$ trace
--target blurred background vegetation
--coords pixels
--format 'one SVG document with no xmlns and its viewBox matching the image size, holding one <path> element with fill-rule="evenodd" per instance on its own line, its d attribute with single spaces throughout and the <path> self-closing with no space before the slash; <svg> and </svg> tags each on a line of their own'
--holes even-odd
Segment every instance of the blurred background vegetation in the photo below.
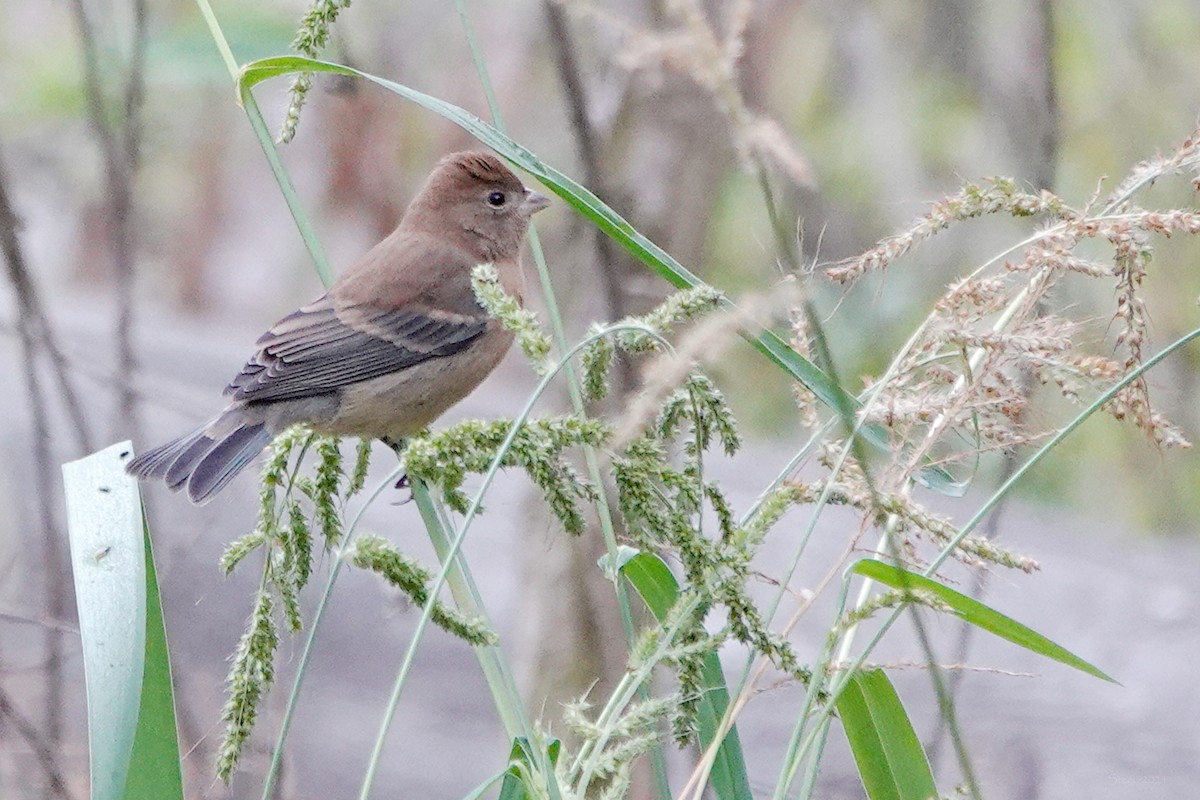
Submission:
<svg viewBox="0 0 1200 800">
<path fill-rule="evenodd" d="M 71 690 L 41 684 L 59 661 L 72 614 L 61 540 L 57 464 L 121 437 L 144 442 L 214 409 L 220 384 L 192 391 L 196 362 L 166 345 L 181 333 L 244 349 L 264 326 L 319 291 L 317 280 L 195 5 L 185 0 L 0 2 L 0 164 L 29 273 L 84 402 L 84 417 L 74 430 L 44 353 L 34 373 L 22 366 L 18 294 L 7 281 L 0 316 L 0 390 L 8 407 L 0 486 L 0 685 L 27 699 L 20 714 L 51 752 L 71 740 L 56 709 Z M 817 265 L 859 253 L 968 180 L 1008 174 L 1026 186 L 1050 189 L 1077 206 L 1110 187 L 1139 159 L 1173 146 L 1193 129 L 1200 107 L 1200 5 L 1191 0 L 950 1 L 715 0 L 704 5 L 716 33 L 747 13 L 735 78 L 748 111 L 768 123 L 784 217 L 795 221 L 805 260 Z M 692 270 L 729 293 L 768 292 L 782 279 L 757 184 L 742 168 L 727 105 L 671 47 L 671 34 L 687 27 L 672 0 L 621 0 L 600 4 L 516 0 L 469 4 L 511 136 L 591 188 Z M 436 158 L 473 144 L 447 122 L 364 85 L 319 79 L 285 159 L 336 267 L 345 265 L 388 231 Z M 1134 535 L 1195 533 L 1200 465 L 1192 454 L 1159 453 L 1129 429 L 1097 418 L 1023 489 L 1034 501 L 1116 518 Z M 879 370 L 951 280 L 1028 234 L 1026 225 L 990 220 L 961 226 L 848 294 L 816 277 L 811 281 L 843 379 L 856 391 L 862 376 Z M 338 24 L 327 57 L 401 82 L 488 116 L 457 14 L 447 1 L 355 4 Z M 575 334 L 597 319 L 643 310 L 665 289 L 561 209 L 545 213 L 548 255 Z M 799 435 L 789 391 L 778 371 L 734 346 L 713 369 L 751 436 L 770 442 Z M 1200 284 L 1195 238 L 1161 244 L 1145 286 L 1158 346 L 1194 327 Z M 303 4 L 274 0 L 214 6 L 239 61 L 287 52 Z M 1150 376 L 1158 408 L 1194 435 L 1199 428 L 1197 349 Z M 1062 289 L 1077 308 L 1097 310 L 1086 335 L 1103 344 L 1111 299 L 1083 280 Z M 259 93 L 269 123 L 278 125 L 287 102 L 282 82 Z M 0 717 L 0 750 L 20 740 L 20 723 Z M 1176 185 L 1157 192 L 1163 208 L 1188 201 Z M 78 751 L 66 769 L 78 795 Z M 145 86 L 128 102 L 130 79 Z"/>
</svg>

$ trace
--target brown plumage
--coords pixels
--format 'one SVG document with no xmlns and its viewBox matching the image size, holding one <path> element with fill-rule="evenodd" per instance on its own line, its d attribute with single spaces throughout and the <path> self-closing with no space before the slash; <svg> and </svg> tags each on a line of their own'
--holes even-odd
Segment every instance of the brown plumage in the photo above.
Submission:
<svg viewBox="0 0 1200 800">
<path fill-rule="evenodd" d="M 408 207 L 397 229 L 340 276 L 324 296 L 284 317 L 257 341 L 258 350 L 224 391 L 232 400 L 219 416 L 197 430 L 133 459 L 126 471 L 141 478 L 163 478 L 171 489 L 185 488 L 192 502 L 203 503 L 220 490 L 282 430 L 304 422 L 320 432 L 365 437 L 403 438 L 421 430 L 476 387 L 497 366 L 513 340 L 476 302 L 469 278 L 474 265 L 493 262 L 506 292 L 519 298 L 524 287 L 518 252 L 531 215 L 548 204 L 547 199 L 528 189 L 493 154 L 464 151 L 444 158 Z"/>
</svg>

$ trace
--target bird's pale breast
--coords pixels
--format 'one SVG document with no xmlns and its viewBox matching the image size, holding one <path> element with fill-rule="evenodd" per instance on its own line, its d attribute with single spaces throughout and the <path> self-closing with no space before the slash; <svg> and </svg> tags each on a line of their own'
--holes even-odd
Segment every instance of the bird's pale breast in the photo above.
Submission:
<svg viewBox="0 0 1200 800">
<path fill-rule="evenodd" d="M 405 437 L 420 431 L 473 390 L 502 361 L 514 338 L 493 320 L 487 332 L 466 349 L 453 355 L 429 360 L 397 372 L 352 385 L 343 390 L 336 415 L 317 426 L 321 431 L 341 435 Z"/>
</svg>

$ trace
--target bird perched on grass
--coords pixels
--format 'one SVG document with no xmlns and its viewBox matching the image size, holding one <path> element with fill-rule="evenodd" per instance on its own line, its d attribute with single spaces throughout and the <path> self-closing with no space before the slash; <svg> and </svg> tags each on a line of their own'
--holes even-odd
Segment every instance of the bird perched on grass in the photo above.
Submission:
<svg viewBox="0 0 1200 800">
<path fill-rule="evenodd" d="M 193 432 L 136 457 L 126 471 L 141 478 L 162 478 L 173 491 L 185 488 L 191 501 L 202 504 L 219 491 L 278 434 L 293 424 L 305 423 L 321 433 L 397 439 L 417 433 L 475 388 L 499 363 L 514 339 L 476 301 L 471 282 L 471 269 L 482 263 L 493 263 L 504 291 L 520 300 L 523 284 L 519 250 L 532 214 L 548 205 L 548 199 L 528 189 L 497 157 L 485 152 L 463 152 L 444 157 L 408 207 L 398 227 L 337 279 L 324 296 L 284 317 L 257 341 L 258 351 L 225 389 L 230 404 L 214 419 Z"/>
</svg>

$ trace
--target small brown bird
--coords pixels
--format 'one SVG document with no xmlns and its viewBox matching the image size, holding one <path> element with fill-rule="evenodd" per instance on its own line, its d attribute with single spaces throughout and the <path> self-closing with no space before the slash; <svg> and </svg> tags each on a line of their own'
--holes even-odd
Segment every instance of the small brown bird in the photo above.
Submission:
<svg viewBox="0 0 1200 800">
<path fill-rule="evenodd" d="M 306 423 L 322 433 L 400 439 L 420 430 L 469 393 L 498 365 L 514 338 L 485 313 L 474 297 L 470 274 L 477 264 L 493 262 L 505 291 L 520 300 L 523 286 L 519 249 L 532 214 L 550 204 L 546 198 L 528 189 L 495 155 L 467 151 L 444 157 L 407 209 L 398 227 L 336 280 L 324 296 L 284 317 L 257 341 L 258 350 L 223 392 L 233 399 L 220 415 L 199 429 L 131 460 L 126 471 L 141 478 L 163 478 L 173 491 L 185 487 L 192 502 L 206 502 L 255 458 L 274 436 L 293 424 Z"/>
</svg>

